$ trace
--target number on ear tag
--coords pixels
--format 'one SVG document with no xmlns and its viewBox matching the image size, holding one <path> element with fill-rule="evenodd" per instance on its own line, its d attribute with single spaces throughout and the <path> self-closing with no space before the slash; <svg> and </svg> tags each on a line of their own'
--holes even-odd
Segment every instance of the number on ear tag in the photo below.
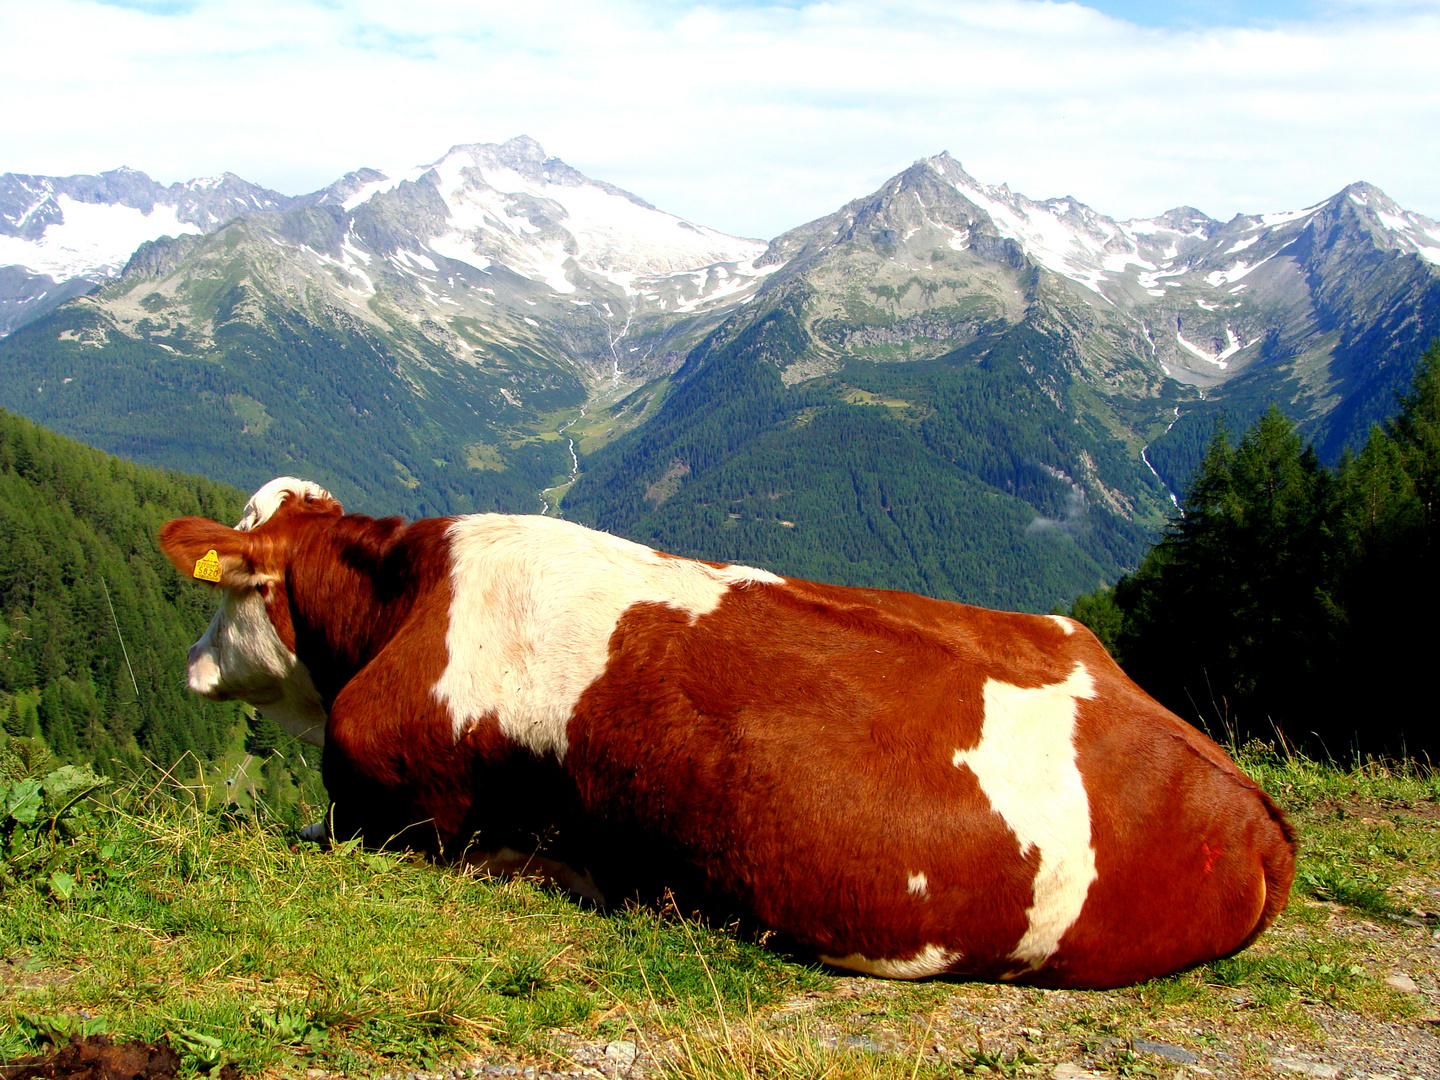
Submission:
<svg viewBox="0 0 1440 1080">
<path fill-rule="evenodd" d="M 221 567 L 216 549 L 211 549 L 196 562 L 193 572 L 193 578 L 218 583 L 221 579 Z"/>
</svg>

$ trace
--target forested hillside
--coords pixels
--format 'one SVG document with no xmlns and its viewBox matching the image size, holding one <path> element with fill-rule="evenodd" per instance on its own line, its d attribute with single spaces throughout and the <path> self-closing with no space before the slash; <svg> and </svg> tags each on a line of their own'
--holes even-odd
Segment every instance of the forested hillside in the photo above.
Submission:
<svg viewBox="0 0 1440 1080">
<path fill-rule="evenodd" d="M 1433 615 L 1440 603 L 1440 348 L 1439 341 L 1426 350 L 1412 386 L 1391 422 L 1374 428 L 1360 452 L 1327 469 L 1280 411 L 1272 407 L 1235 443 L 1227 428 L 1218 427 L 1178 514 L 1136 571 L 1109 588 L 1079 598 L 1070 611 L 1100 633 L 1134 679 L 1172 709 L 1221 738 L 1278 737 L 1317 755 L 1347 760 L 1358 752 L 1440 758 L 1440 727 L 1424 683 L 1440 653 L 1440 633 Z"/>
<path fill-rule="evenodd" d="M 564 503 L 565 515 L 683 555 L 756 564 L 788 575 L 855 585 L 895 588 L 995 607 L 1046 610 L 1061 598 L 1114 578 L 1137 563 L 1159 521 L 1160 484 L 1141 472 L 1099 420 L 1094 397 L 1064 367 L 1071 343 L 1066 331 L 1024 326 L 927 359 L 887 365 L 856 358 L 824 375 L 787 385 L 779 368 L 812 348 L 801 316 L 810 298 L 797 287 L 761 317 L 730 322 L 692 353 L 666 401 L 645 426 L 591 455 Z M 1145 490 L 1151 502 L 1137 505 L 1135 486 Z"/>
<path fill-rule="evenodd" d="M 482 510 L 531 511 L 539 507 L 538 492 L 569 467 L 563 442 L 537 442 L 501 449 L 493 429 L 510 407 L 494 385 L 494 370 L 452 365 L 433 349 L 426 364 L 407 370 L 381 335 L 353 319 L 279 317 L 256 326 L 250 316 L 264 294 L 246 283 L 230 284 L 209 298 L 215 324 L 211 337 L 203 340 L 183 321 L 167 322 L 157 313 L 142 321 L 139 339 L 117 334 L 92 307 L 69 307 L 53 314 L 44 326 L 25 327 L 5 340 L 0 368 L 0 400 L 36 420 L 128 458 L 220 477 L 251 491 L 278 474 L 314 478 L 356 511 L 417 517 Z M 533 375 L 535 409 L 555 409 L 581 399 L 580 384 L 549 371 Z M 129 277 L 110 288 L 137 288 Z"/>
<path fill-rule="evenodd" d="M 186 649 L 204 630 L 214 604 L 213 594 L 181 579 L 158 550 L 157 527 L 174 516 L 197 514 L 225 521 L 236 521 L 245 498 L 239 491 L 203 478 L 131 464 L 41 428 L 30 421 L 0 410 L 0 722 L 11 737 L 40 738 L 63 760 L 91 762 L 101 772 L 114 771 L 113 760 L 171 763 L 187 750 L 209 759 L 231 740 L 240 706 L 220 706 L 199 699 L 185 687 Z"/>
</svg>

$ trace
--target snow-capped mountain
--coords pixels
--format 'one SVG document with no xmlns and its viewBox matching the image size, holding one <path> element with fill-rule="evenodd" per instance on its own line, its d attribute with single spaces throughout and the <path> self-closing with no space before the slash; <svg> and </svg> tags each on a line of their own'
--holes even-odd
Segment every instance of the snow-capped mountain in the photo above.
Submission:
<svg viewBox="0 0 1440 1080">
<path fill-rule="evenodd" d="M 1070 197 L 1038 200 L 978 181 L 947 153 L 919 161 L 873 194 L 776 239 L 760 264 L 783 263 L 782 277 L 816 266 L 859 239 L 882 246 L 886 261 L 866 273 L 918 279 L 946 264 L 937 254 L 963 253 L 992 267 L 1030 265 L 1049 272 L 1081 301 L 1110 314 L 1139 335 L 1145 351 L 1163 375 L 1204 388 L 1227 382 L 1263 356 L 1296 355 L 1325 333 L 1331 319 L 1319 309 L 1348 288 L 1340 271 L 1380 254 L 1400 255 L 1407 273 L 1440 282 L 1440 224 L 1401 208 L 1374 186 L 1357 182 L 1321 203 L 1301 210 L 1237 217 L 1224 224 L 1187 205 L 1148 219 L 1115 220 Z M 997 282 L 985 276 L 990 286 L 970 290 L 995 318 L 1015 310 Z M 928 307 L 943 306 L 947 292 L 943 286 Z M 1331 280 L 1328 288 L 1316 288 L 1322 276 Z M 855 267 L 837 279 L 854 278 Z M 817 370 L 813 360 L 800 373 Z M 941 337 L 953 344 L 953 331 Z"/>
<path fill-rule="evenodd" d="M 0 176 L 0 336 L 120 272 L 139 244 L 165 236 L 208 232 L 241 214 L 280 210 L 295 200 L 257 186 L 231 174 L 164 186 L 140 171 L 122 168 L 96 175 L 46 176 L 7 173 Z"/>
<path fill-rule="evenodd" d="M 363 300 L 373 293 L 376 256 L 436 305 L 454 285 L 455 272 L 504 270 L 578 302 L 595 301 L 623 320 L 650 312 L 694 313 L 748 296 L 771 268 L 756 268 L 753 261 L 767 249 L 763 241 L 733 237 L 659 210 L 619 187 L 589 179 L 524 136 L 505 143 L 457 145 L 436 162 L 403 171 L 357 170 L 317 193 L 293 198 L 255 186 L 231 174 L 164 187 L 142 173 L 124 168 L 94 176 L 0 175 L 0 336 L 121 271 L 139 244 L 166 236 L 207 233 L 238 216 L 311 206 L 342 214 L 344 226 L 338 247 L 319 260 L 353 278 L 345 287 Z"/>
<path fill-rule="evenodd" d="M 1150 296 L 1162 296 L 1184 276 L 1195 275 L 1212 290 L 1241 291 L 1236 283 L 1273 257 L 1317 215 L 1347 198 L 1365 214 L 1370 231 L 1384 249 L 1416 254 L 1431 263 L 1440 264 L 1440 224 L 1402 208 L 1380 190 L 1366 183 L 1354 183 L 1332 198 L 1305 209 L 1257 215 L 1238 215 L 1225 225 L 1190 207 L 1178 207 L 1154 218 L 1117 221 L 1068 196 L 1037 202 L 1004 186 L 990 187 L 975 180 L 947 153 L 923 161 L 991 219 L 999 233 L 1017 241 L 1031 259 L 1111 300 L 1128 285 L 1140 284 Z"/>
<path fill-rule="evenodd" d="M 393 260 L 401 272 L 411 274 L 445 260 L 485 271 L 497 266 L 544 285 L 557 294 L 617 293 L 638 305 L 672 311 L 688 311 L 748 293 L 765 273 L 753 263 L 766 249 L 764 242 L 733 237 L 664 212 L 621 188 L 589 178 L 544 151 L 534 140 L 522 136 L 505 143 L 458 145 L 437 161 L 393 176 L 371 170 L 353 173 L 322 194 L 319 205 L 336 205 L 354 217 L 353 235 L 374 254 Z M 401 238 L 389 226 L 403 216 L 412 230 Z"/>
<path fill-rule="evenodd" d="M 1305 210 L 1237 216 L 1224 224 L 1189 206 L 1146 219 L 1114 220 L 1072 197 L 1039 200 L 976 180 L 948 153 L 920 160 L 873 195 L 766 243 L 724 234 L 657 209 L 632 193 L 585 176 L 522 135 L 503 144 L 461 144 L 430 164 L 394 171 L 359 169 L 314 194 L 290 198 L 229 175 L 164 187 L 132 169 L 67 178 L 9 175 L 0 177 L 0 335 L 121 271 L 140 242 L 208 231 L 238 216 L 307 209 L 323 213 L 273 238 L 362 318 L 370 318 L 377 289 L 413 317 L 425 312 L 453 331 L 456 317 L 564 305 L 582 322 L 559 331 L 587 367 L 614 377 L 656 351 L 655 326 L 698 314 L 720 315 L 748 299 L 783 266 L 789 274 L 815 261 L 819 252 L 854 236 L 857 222 L 895 226 L 887 242 L 915 258 L 941 247 L 1000 262 L 1018 259 L 1043 268 L 1129 321 L 1162 374 L 1204 387 L 1227 381 L 1259 357 L 1268 334 L 1288 347 L 1300 344 L 1318 328 L 1296 240 L 1348 214 L 1347 229 L 1366 236 L 1374 249 L 1414 255 L 1429 265 L 1440 265 L 1440 226 L 1361 182 Z M 553 312 L 525 311 L 517 320 L 530 328 L 576 323 Z M 443 346 L 462 353 L 477 346 L 468 334 L 440 331 Z"/>
<path fill-rule="evenodd" d="M 1440 329 L 1440 228 L 1361 183 L 1302 210 L 1216 220 L 1189 206 L 1144 219 L 1116 220 L 1071 197 L 1038 200 L 975 180 L 948 153 L 920 160 L 870 193 L 766 243 L 719 233 L 582 174 L 523 136 L 502 144 L 463 144 L 418 168 L 355 171 L 317 192 L 289 199 L 230 178 L 163 188 L 128 170 L 91 178 L 7 178 L 0 200 L 1 291 L 14 284 L 16 322 L 69 287 L 90 291 L 0 343 L 0 403 L 121 454 L 254 485 L 280 472 L 314 475 L 359 508 L 410 513 L 546 509 L 602 505 L 597 490 L 614 491 L 683 536 L 695 520 L 739 521 L 723 502 L 754 496 L 757 522 L 775 511 L 800 476 L 830 468 L 824 456 L 755 488 L 754 469 L 788 459 L 828 409 L 879 408 L 835 427 L 832 452 L 885 415 L 924 435 L 920 473 L 899 460 L 896 492 L 921 474 L 943 485 L 963 473 L 1006 503 L 1017 527 L 1091 539 L 1073 580 L 1111 578 L 1174 504 L 1221 408 L 1239 425 L 1277 399 L 1330 456 L 1389 411 L 1420 350 Z M 992 422 L 977 409 L 1000 384 L 1011 409 Z M 609 508 L 594 518 L 618 530 L 652 527 Z M 968 494 L 934 520 L 968 522 Z M 745 424 L 757 424 L 755 457 L 744 465 Z M 1083 531 L 1103 510 L 1112 524 Z"/>
<path fill-rule="evenodd" d="M 988 215 L 1000 233 L 1019 242 L 1027 256 L 1057 274 L 1080 285 L 1139 321 L 1165 374 L 1203 386 L 1221 383 L 1259 356 L 1261 340 L 1282 321 L 1290 339 L 1302 328 L 1313 330 L 1306 262 L 1314 237 L 1341 228 L 1366 239 L 1375 251 L 1415 255 L 1428 264 L 1440 266 L 1440 224 L 1402 208 L 1376 187 L 1356 182 L 1324 202 L 1299 210 L 1237 217 L 1223 224 L 1190 207 L 1179 207 L 1155 218 L 1115 221 L 1068 197 L 1037 202 L 1007 189 L 982 186 L 944 154 L 927 162 Z M 1282 310 L 1290 318 L 1276 320 Z"/>
<path fill-rule="evenodd" d="M 250 464 L 293 473 L 307 460 L 361 505 L 404 507 L 412 513 L 458 506 L 534 508 L 547 481 L 576 473 L 570 428 L 593 411 L 610 437 L 644 420 L 645 406 L 600 411 L 674 371 L 692 344 L 753 294 L 777 267 L 756 265 L 767 244 L 730 236 L 664 212 L 612 185 L 589 179 L 525 137 L 504 143 L 457 146 L 432 163 L 405 171 L 358 170 L 320 191 L 234 217 L 207 234 L 207 219 L 149 204 L 144 222 L 167 221 L 169 235 L 140 243 L 117 276 L 9 340 L 25 339 L 25 356 L 67 368 L 26 382 L 26 408 L 84 413 L 82 437 L 111 446 L 122 427 L 123 451 L 192 467 L 227 469 L 231 452 L 210 443 L 232 428 L 266 447 Z M 111 426 L 92 406 L 97 393 L 143 402 L 156 418 L 204 414 L 181 436 L 146 450 L 145 422 L 129 403 L 127 419 Z M 379 423 L 389 441 L 378 468 L 370 450 L 356 457 L 354 425 Z M 112 364 L 113 347 L 132 344 L 175 365 Z M 63 222 L 33 227 L 31 243 L 55 243 Z M 210 365 L 223 357 L 225 375 Z"/>
</svg>

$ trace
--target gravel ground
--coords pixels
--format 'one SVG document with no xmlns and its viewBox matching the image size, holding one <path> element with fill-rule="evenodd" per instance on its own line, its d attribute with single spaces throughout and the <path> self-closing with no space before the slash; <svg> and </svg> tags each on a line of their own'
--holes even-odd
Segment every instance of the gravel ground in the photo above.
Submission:
<svg viewBox="0 0 1440 1080">
<path fill-rule="evenodd" d="M 765 1010 L 749 1021 L 772 1033 L 812 1040 L 819 1045 L 913 1063 L 948 1066 L 955 1075 L 996 1075 L 1081 1080 L 1091 1077 L 1232 1078 L 1292 1077 L 1433 1080 L 1440 1078 L 1440 930 L 1434 918 L 1410 918 L 1415 925 L 1356 917 L 1337 905 L 1296 898 L 1294 904 L 1327 909 L 1319 928 L 1295 922 L 1277 927 L 1270 948 L 1323 933 L 1363 943 L 1365 974 L 1403 995 L 1401 1019 L 1376 1019 L 1303 997 L 1277 1010 L 1259 1005 L 1244 987 L 1212 993 L 1203 1005 L 1142 1006 L 1143 990 L 1059 991 L 980 984 L 932 984 L 924 1011 L 905 1011 L 911 987 L 878 979 L 837 976 L 828 987 Z M 395 1074 L 391 1080 L 452 1080 L 462 1077 L 519 1077 L 525 1080 L 584 1077 L 645 1079 L 657 1071 L 656 1057 L 679 1059 L 682 1048 L 673 1033 L 649 1030 L 643 1021 L 610 1039 L 553 1031 L 549 1059 L 477 1057 L 440 1072 Z M 744 1038 L 745 1023 L 734 1027 L 736 1038 Z"/>
</svg>

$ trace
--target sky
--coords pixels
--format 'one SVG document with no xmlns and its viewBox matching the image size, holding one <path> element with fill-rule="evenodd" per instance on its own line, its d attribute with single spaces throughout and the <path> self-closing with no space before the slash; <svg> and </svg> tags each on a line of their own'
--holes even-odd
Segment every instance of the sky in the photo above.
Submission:
<svg viewBox="0 0 1440 1080">
<path fill-rule="evenodd" d="M 663 209 L 738 235 L 768 238 L 863 196 L 918 158 L 948 150 L 975 178 L 1041 198 L 1070 195 L 1115 218 L 1148 216 L 1185 203 L 1219 218 L 1312 205 L 1358 179 L 1376 184 L 1407 208 L 1440 219 L 1440 0 L 1303 0 L 1055 3 L 1050 0 L 527 0 L 43 0 L 0 0 L 0 171 L 67 175 L 129 165 L 168 183 L 228 171 L 291 195 L 314 190 L 355 168 L 403 169 L 438 159 L 457 142 L 498 142 L 523 133 L 592 177 L 621 185 Z"/>
</svg>

